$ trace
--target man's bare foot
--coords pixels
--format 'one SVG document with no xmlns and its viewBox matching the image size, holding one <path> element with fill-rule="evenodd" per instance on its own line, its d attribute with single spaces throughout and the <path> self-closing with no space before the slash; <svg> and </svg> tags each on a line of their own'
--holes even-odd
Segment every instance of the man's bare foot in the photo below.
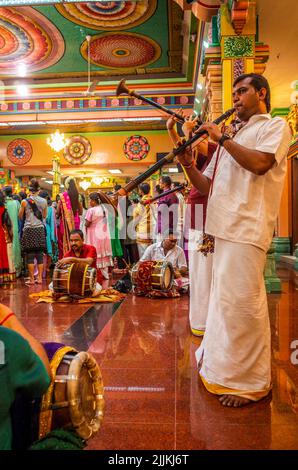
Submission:
<svg viewBox="0 0 298 470">
<path fill-rule="evenodd" d="M 221 396 L 220 396 L 219 400 L 223 406 L 232 407 L 241 407 L 246 405 L 250 403 L 252 401 L 251 400 L 241 397 L 234 395 L 225 394 Z"/>
</svg>

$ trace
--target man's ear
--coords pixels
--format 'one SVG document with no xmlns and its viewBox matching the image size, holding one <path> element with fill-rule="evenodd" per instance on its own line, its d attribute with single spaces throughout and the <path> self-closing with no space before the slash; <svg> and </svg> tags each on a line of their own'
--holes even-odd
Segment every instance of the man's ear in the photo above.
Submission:
<svg viewBox="0 0 298 470">
<path fill-rule="evenodd" d="M 262 87 L 258 92 L 261 100 L 264 101 L 265 101 L 266 95 L 267 95 L 267 91 L 265 87 Z"/>
</svg>

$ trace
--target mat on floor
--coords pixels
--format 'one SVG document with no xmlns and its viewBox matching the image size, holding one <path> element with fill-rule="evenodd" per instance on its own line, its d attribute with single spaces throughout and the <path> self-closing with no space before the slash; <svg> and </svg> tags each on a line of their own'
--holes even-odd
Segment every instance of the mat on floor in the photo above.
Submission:
<svg viewBox="0 0 298 470">
<path fill-rule="evenodd" d="M 53 297 L 52 291 L 48 290 L 43 291 L 36 293 L 29 294 L 29 297 L 33 299 L 37 299 L 37 303 L 41 302 L 50 303 L 80 303 L 78 304 L 87 303 L 108 303 L 108 302 L 112 303 L 121 301 L 126 295 L 126 294 L 121 293 L 116 290 L 110 288 L 101 291 L 96 297 L 92 297 L 78 298 L 78 299 L 65 295 L 56 300 Z"/>
</svg>

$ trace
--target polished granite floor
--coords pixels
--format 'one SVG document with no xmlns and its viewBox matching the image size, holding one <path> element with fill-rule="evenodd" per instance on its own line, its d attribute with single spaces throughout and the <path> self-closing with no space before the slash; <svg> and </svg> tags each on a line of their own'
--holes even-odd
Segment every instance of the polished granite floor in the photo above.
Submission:
<svg viewBox="0 0 298 470">
<path fill-rule="evenodd" d="M 15 288 L 1 289 L 0 300 L 11 307 L 26 326 L 40 341 L 55 341 L 74 346 L 80 350 L 88 350 L 96 357 L 102 373 L 105 387 L 105 415 L 101 429 L 96 436 L 88 441 L 88 449 L 124 450 L 235 449 L 298 449 L 298 298 L 296 274 L 284 267 L 280 267 L 278 273 L 282 280 L 282 294 L 268 294 L 272 332 L 272 345 L 273 389 L 272 394 L 264 400 L 241 409 L 231 409 L 223 407 L 216 398 L 206 391 L 198 378 L 194 357 L 194 353 L 201 341 L 190 334 L 188 323 L 188 298 L 151 300 L 130 295 L 120 304 L 95 305 L 37 304 L 28 297 L 28 293 L 38 291 L 39 286 L 27 288 L 20 280 Z"/>
</svg>

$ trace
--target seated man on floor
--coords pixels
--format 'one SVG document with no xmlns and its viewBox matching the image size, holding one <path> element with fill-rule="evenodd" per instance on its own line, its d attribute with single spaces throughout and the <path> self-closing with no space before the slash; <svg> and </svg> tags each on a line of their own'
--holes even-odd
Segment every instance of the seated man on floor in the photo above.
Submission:
<svg viewBox="0 0 298 470">
<path fill-rule="evenodd" d="M 85 263 L 97 270 L 97 282 L 102 285 L 103 277 L 100 269 L 96 266 L 97 256 L 96 247 L 84 243 L 84 236 L 82 231 L 78 229 L 70 231 L 70 244 L 71 248 L 68 252 L 64 253 L 64 257 L 55 264 L 57 268 L 61 267 L 67 264 L 78 263 Z"/>
<path fill-rule="evenodd" d="M 162 241 L 153 244 L 147 247 L 140 261 L 160 261 L 164 260 L 170 262 L 174 269 L 175 283 L 178 288 L 186 287 L 190 281 L 184 276 L 187 274 L 188 270 L 186 259 L 183 249 L 177 245 L 178 235 L 170 228 L 163 236 Z"/>
<path fill-rule="evenodd" d="M 53 280 L 49 286 L 49 290 L 53 292 L 53 298 L 57 300 L 65 295 L 73 298 L 84 297 L 96 297 L 102 289 L 103 277 L 101 271 L 97 266 L 97 254 L 95 246 L 85 244 L 84 239 L 83 232 L 78 229 L 70 231 L 70 243 L 71 249 L 64 254 L 63 258 L 56 263 L 53 275 Z M 89 279 L 90 282 L 86 283 L 86 278 L 87 274 L 85 269 L 86 265 L 96 270 L 96 286 L 93 273 Z M 68 280 L 60 276 L 59 268 L 62 268 L 67 265 L 74 265 L 68 272 Z"/>
</svg>

